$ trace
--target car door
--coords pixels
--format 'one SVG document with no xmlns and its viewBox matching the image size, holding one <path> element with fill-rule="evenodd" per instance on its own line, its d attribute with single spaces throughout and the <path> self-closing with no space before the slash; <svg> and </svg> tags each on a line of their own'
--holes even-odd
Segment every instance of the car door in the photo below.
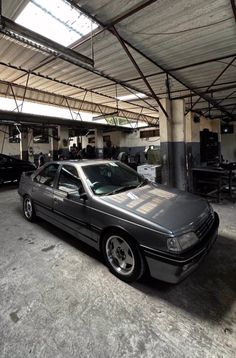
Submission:
<svg viewBox="0 0 236 358">
<path fill-rule="evenodd" d="M 61 169 L 58 178 L 57 184 L 54 191 L 54 195 L 53 208 L 55 216 L 58 222 L 57 226 L 63 227 L 63 229 L 82 240 L 90 244 L 93 240 L 93 236 L 91 231 L 90 220 L 90 210 L 87 204 L 87 200 L 81 197 L 82 194 L 86 196 L 82 182 L 78 175 L 78 172 L 75 166 L 66 164 L 61 166 Z"/>
<path fill-rule="evenodd" d="M 51 163 L 42 168 L 42 170 L 33 178 L 32 197 L 36 212 L 40 216 L 48 220 L 48 218 L 53 217 L 53 200 L 54 186 L 55 182 L 58 172 L 59 164 L 55 163 Z"/>
</svg>

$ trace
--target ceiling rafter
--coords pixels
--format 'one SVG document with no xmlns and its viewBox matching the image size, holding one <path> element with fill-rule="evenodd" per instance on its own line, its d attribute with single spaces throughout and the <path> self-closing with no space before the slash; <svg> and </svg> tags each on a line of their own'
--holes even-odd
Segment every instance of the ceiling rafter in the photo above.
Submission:
<svg viewBox="0 0 236 358">
<path fill-rule="evenodd" d="M 160 101 L 158 97 L 153 90 L 151 86 L 144 75 L 137 63 L 134 59 L 129 50 L 120 36 L 115 27 L 111 27 L 113 33 L 114 33 L 121 45 L 124 50 L 134 66 L 140 75 L 141 75 L 142 79 L 151 93 L 153 98 L 154 98 L 167 118 L 169 117 L 166 111 Z"/>
<path fill-rule="evenodd" d="M 236 59 L 236 57 L 234 57 L 227 65 L 218 75 L 210 85 L 208 86 L 206 91 L 210 91 L 209 90 L 218 80 L 228 69 L 233 63 Z M 201 97 L 199 95 L 199 97 L 192 105 L 190 109 L 190 112 L 194 107 L 198 102 L 199 102 Z M 215 102 L 213 105 L 214 108 L 216 106 L 217 109 L 217 106 L 219 110 L 219 106 L 218 102 Z"/>
<path fill-rule="evenodd" d="M 236 23 L 236 7 L 235 0 L 230 0 L 231 2 L 232 10 L 234 15 L 235 21 Z"/>
<path fill-rule="evenodd" d="M 46 91 L 39 90 L 34 88 L 28 87 L 27 90 L 33 93 L 39 93 L 43 95 L 49 96 L 52 100 L 48 102 L 53 104 L 53 99 L 58 98 L 56 99 L 61 99 L 60 106 L 62 106 L 62 103 L 66 100 L 67 102 L 72 101 L 76 103 L 76 109 L 78 110 L 79 105 L 79 110 L 88 111 L 88 108 L 92 107 L 92 111 L 99 113 L 101 108 L 102 108 L 104 114 L 110 113 L 115 108 L 109 106 L 93 103 L 86 101 L 79 99 L 74 98 L 69 96 L 65 96 Z M 31 100 L 26 94 L 25 90 L 25 86 L 7 82 L 8 81 L 0 81 L 0 84 L 6 85 L 7 89 L 10 85 L 13 90 L 14 95 L 12 96 L 16 99 L 18 97 L 16 93 L 17 89 L 21 90 L 24 94 L 25 91 L 25 99 Z M 139 115 L 139 113 L 130 111 L 125 109 L 120 108 L 119 111 L 120 116 L 124 116 L 124 114 L 131 119 L 135 120 Z M 149 123 L 153 123 L 156 119 L 156 117 L 149 116 L 142 113 L 142 120 Z M 11 95 L 5 92 L 5 95 L 11 97 Z M 68 107 L 68 105 L 67 105 L 63 107 Z M 60 105 L 56 103 L 55 105 Z M 100 106 L 100 109 L 97 107 Z"/>
<path fill-rule="evenodd" d="M 170 68 L 169 70 L 170 72 L 174 72 L 187 69 L 192 67 L 196 67 L 199 66 L 213 62 L 218 62 L 225 59 L 231 58 L 236 56 L 236 54 L 232 54 L 232 55 L 223 56 L 212 59 L 202 61 L 174 68 Z M 147 79 L 153 77 L 165 74 L 165 72 L 164 71 L 160 71 L 158 72 L 153 73 L 146 75 L 146 77 Z M 131 78 L 125 81 L 125 83 L 133 82 L 136 81 L 141 80 L 141 77 L 133 77 L 135 78 Z M 112 85 L 113 84 L 106 84 L 108 85 L 98 86 L 93 88 L 94 90 L 99 89 L 106 88 Z"/>
<path fill-rule="evenodd" d="M 11 122 L 16 123 L 37 124 L 45 125 L 49 124 L 62 125 L 66 125 L 72 128 L 85 128 L 92 129 L 96 128 L 104 130 L 119 130 L 125 132 L 132 132 L 133 129 L 116 125 L 112 125 L 83 121 L 83 122 L 70 119 L 66 119 L 59 117 L 55 117 L 40 115 L 31 114 L 25 113 L 21 113 L 9 111 L 4 111 L 0 110 L 0 123 L 7 123 Z"/>
<path fill-rule="evenodd" d="M 140 50 L 131 43 L 123 38 L 122 36 L 119 37 L 122 39 L 126 46 L 128 46 L 153 64 L 154 65 L 173 78 L 178 82 L 188 89 L 190 90 L 198 96 L 205 100 L 207 102 L 213 105 L 232 119 L 234 119 L 234 116 L 223 107 L 217 104 L 212 98 L 207 96 L 207 95 L 200 93 L 193 88 L 183 80 L 178 77 L 174 74 L 155 61 Z M 99 24 L 102 28 L 106 27 L 106 25 L 104 24 L 93 15 L 91 14 L 81 6 L 74 2 L 74 0 L 65 0 L 68 2 L 75 8 L 82 12 L 88 17 L 95 22 Z M 113 33 L 112 29 L 107 28 L 109 32 Z"/>
<path fill-rule="evenodd" d="M 49 76 L 41 74 L 40 72 L 30 71 L 31 74 L 37 77 L 43 78 L 47 80 L 52 81 L 56 83 L 58 83 L 71 87 L 81 90 L 82 93 L 86 91 L 94 94 L 102 96 L 105 98 L 111 99 L 116 102 L 116 98 L 99 92 L 95 91 L 79 86 L 78 85 L 63 81 Z M 0 65 L 1 65 L 15 69 L 25 73 L 26 77 L 27 76 L 29 71 L 28 70 L 21 67 L 16 66 L 11 64 L 7 64 L 5 63 L 0 61 Z M 149 103 L 149 109 L 155 110 L 156 112 L 156 109 L 152 108 L 152 107 Z M 140 105 L 139 105 L 135 105 L 138 107 L 143 108 L 148 108 Z M 130 104 L 130 102 L 126 101 L 121 101 L 128 104 Z M 14 84 L 16 80 L 15 80 L 11 82 Z"/>
</svg>

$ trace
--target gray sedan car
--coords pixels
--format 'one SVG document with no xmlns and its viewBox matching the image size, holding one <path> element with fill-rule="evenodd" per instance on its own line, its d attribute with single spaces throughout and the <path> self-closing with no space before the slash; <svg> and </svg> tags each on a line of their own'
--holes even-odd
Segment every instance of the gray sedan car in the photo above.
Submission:
<svg viewBox="0 0 236 358">
<path fill-rule="evenodd" d="M 147 271 L 155 278 L 176 284 L 194 270 L 211 248 L 217 237 L 219 222 L 218 216 L 207 201 L 194 195 L 147 181 L 133 170 L 119 161 L 94 160 L 50 162 L 33 173 L 24 173 L 21 178 L 19 189 L 19 193 L 23 200 L 23 212 L 26 219 L 32 222 L 37 216 L 46 220 L 95 248 L 101 252 L 110 271 L 122 280 L 129 282 L 137 280 Z"/>
</svg>

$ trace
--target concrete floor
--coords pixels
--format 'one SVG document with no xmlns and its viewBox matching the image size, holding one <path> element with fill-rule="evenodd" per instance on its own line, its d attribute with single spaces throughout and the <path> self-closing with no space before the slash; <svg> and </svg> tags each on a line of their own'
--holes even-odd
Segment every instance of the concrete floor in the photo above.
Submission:
<svg viewBox="0 0 236 358">
<path fill-rule="evenodd" d="M 197 271 L 179 285 L 170 285 L 148 278 L 141 282 L 130 285 L 123 283 L 110 274 L 97 253 L 68 235 L 41 220 L 34 224 L 26 222 L 22 215 L 16 188 L 11 186 L 6 186 L 0 190 L 0 358 L 51 357 L 55 358 L 86 357 L 104 358 L 109 357 L 147 357 L 236 357 L 236 347 L 236 204 L 228 203 L 214 204 L 215 210 L 219 213 L 221 220 L 219 239 L 210 254 Z"/>
</svg>

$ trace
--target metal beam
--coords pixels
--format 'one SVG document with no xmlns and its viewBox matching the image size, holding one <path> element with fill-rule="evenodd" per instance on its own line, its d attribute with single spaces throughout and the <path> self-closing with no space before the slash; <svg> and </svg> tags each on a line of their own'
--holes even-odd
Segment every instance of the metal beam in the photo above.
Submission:
<svg viewBox="0 0 236 358">
<path fill-rule="evenodd" d="M 205 110 L 207 111 L 201 114 L 206 115 L 204 114 L 210 111 L 213 110 L 217 111 L 216 110 L 218 111 L 219 110 L 213 107 L 209 108 L 211 109 L 207 108 L 201 108 L 202 111 Z M 235 102 L 229 104 L 225 104 L 226 107 L 231 107 L 235 105 Z"/>
<path fill-rule="evenodd" d="M 216 58 L 202 61 L 183 66 L 168 69 L 169 73 L 187 69 L 193 67 L 201 66 L 201 65 L 220 61 L 226 59 L 231 58 L 236 56 L 236 54 L 231 54 L 233 55 L 229 55 Z M 146 75 L 146 77 L 147 79 L 153 77 L 165 74 L 165 72 L 163 71 L 159 71 L 154 73 Z M 135 78 L 131 78 L 125 81 L 126 84 L 129 84 L 129 82 L 133 82 L 136 81 L 141 80 L 141 77 L 133 77 Z M 109 85 L 105 85 L 92 88 L 95 89 L 93 90 L 98 89 L 106 88 L 113 85 L 111 84 L 107 84 Z"/>
<path fill-rule="evenodd" d="M 153 98 L 155 99 L 163 112 L 167 118 L 169 117 L 166 111 L 161 103 L 159 99 L 156 95 L 151 86 L 144 75 L 140 68 L 134 59 L 126 45 L 123 40 L 120 36 L 115 27 L 112 27 L 111 29 L 115 36 L 116 36 L 122 47 L 126 53 L 136 69 L 142 78 L 147 87 L 151 93 Z"/>
<path fill-rule="evenodd" d="M 168 99 L 171 100 L 171 94 L 170 87 L 169 76 L 170 75 L 166 74 L 166 86 L 168 95 Z"/>
<path fill-rule="evenodd" d="M 99 114 L 100 110 L 98 106 L 102 107 L 103 114 L 104 113 L 109 113 L 116 108 L 112 107 L 111 107 L 104 105 L 93 103 L 86 101 L 73 98 L 64 96 L 57 94 L 31 88 L 28 88 L 28 91 L 31 91 L 34 95 L 30 97 L 26 96 L 28 100 L 34 100 L 35 102 L 35 98 L 34 93 L 38 93 L 49 96 L 49 103 L 53 104 L 57 106 L 62 106 L 62 102 L 65 101 L 65 97 L 66 97 L 70 104 L 70 100 L 71 101 L 76 105 L 83 103 L 82 104 L 81 110 L 89 112 L 94 112 Z M 134 112 L 124 109 L 120 109 L 119 114 L 121 117 L 125 115 L 124 114 L 132 120 L 136 120 L 138 115 L 138 113 Z M 149 116 L 147 115 L 143 115 L 143 120 L 149 123 L 152 123 L 154 117 Z M 25 88 L 24 86 L 11 83 L 12 86 L 16 88 L 21 90 L 22 94 L 23 93 Z M 58 100 L 55 104 L 54 101 L 56 96 L 57 99 L 61 99 L 61 103 L 59 104 L 58 105 Z M 2 83 L 8 86 L 10 83 L 5 81 L 0 81 L 0 85 Z M 43 101 L 38 101 L 39 104 Z M 20 97 L 19 95 L 18 93 L 18 97 Z"/>
<path fill-rule="evenodd" d="M 76 54 L 79 56 L 84 56 L 79 54 L 71 49 L 60 45 L 40 35 L 21 26 L 6 18 L 3 18 L 10 23 L 13 28 L 15 28 L 19 30 L 22 29 L 22 34 L 24 37 L 24 33 L 31 41 L 30 45 L 37 48 L 39 46 L 35 45 L 34 41 L 37 42 L 37 39 L 40 38 L 44 39 L 44 41 L 53 43 L 60 47 L 65 49 L 65 50 Z M 93 73 L 94 74 L 104 78 L 107 79 L 112 82 L 120 85 L 123 86 L 123 82 L 108 75 L 106 75 L 101 71 L 89 67 L 85 64 L 69 61 L 67 61 L 79 66 L 81 66 L 80 67 Z M 139 93 L 139 89 L 135 88 L 135 86 L 128 85 L 129 88 Z M 34 68 L 31 72 L 36 70 L 42 66 L 46 64 L 44 61 L 43 64 L 41 64 L 35 67 Z M 148 0 L 147 5 L 143 4 L 143 7 L 150 5 L 151 2 L 155 2 L 153 1 L 149 1 Z M 54 60 L 52 59 L 48 59 L 46 63 L 47 64 Z M 24 75 L 23 75 L 14 80 L 18 80 L 21 79 Z M 68 1 L 71 5 L 75 5 L 72 1 Z M 144 93 L 149 97 L 151 93 L 147 93 L 143 92 Z M 75 8 L 79 9 L 78 4 Z M 61 56 L 56 56 L 63 58 L 61 59 L 65 59 Z M 50 52 L 48 53 L 55 56 L 55 54 L 51 54 Z M 25 42 L 26 40 L 22 41 Z M 15 38 L 15 36 L 12 37 Z M 0 31 L 1 33 L 1 28 Z"/>
<path fill-rule="evenodd" d="M 155 65 L 160 68 L 166 73 L 167 73 L 178 82 L 191 91 L 198 96 L 210 103 L 216 105 L 215 101 L 213 100 L 209 97 L 204 94 L 200 93 L 195 89 L 191 87 L 191 86 L 187 84 L 182 80 L 171 73 L 167 70 L 165 70 L 162 66 L 158 64 L 153 60 L 135 47 L 127 41 L 125 41 L 128 46 L 129 46 L 138 53 Z M 226 111 L 223 107 L 219 106 L 219 109 L 227 115 L 231 117 L 232 117 L 230 113 Z"/>
<path fill-rule="evenodd" d="M 236 23 L 236 7 L 235 0 L 231 0 L 231 4 L 233 13 L 234 15 L 235 21 Z"/>
<path fill-rule="evenodd" d="M 229 90 L 235 88 L 236 88 L 236 84 L 232 85 L 221 87 L 214 89 L 212 89 L 209 91 L 204 92 L 204 94 L 209 93 L 213 93 Z M 185 94 L 187 95 L 176 96 L 178 97 L 173 97 L 173 99 L 180 99 L 189 98 L 193 96 L 193 94 Z M 172 91 L 172 94 L 176 92 L 177 93 L 182 92 L 177 90 L 176 91 Z M 162 93 L 162 95 L 166 94 L 167 93 Z M 233 82 L 235 82 L 234 80 Z"/>
<path fill-rule="evenodd" d="M 104 27 L 104 30 L 112 27 L 122 21 L 143 9 L 157 1 L 159 0 L 147 0 L 149 1 L 144 1 L 144 2 L 137 6 L 135 6 L 131 9 L 129 10 L 125 13 L 119 16 L 112 20 L 109 24 Z"/>
<path fill-rule="evenodd" d="M 112 112 L 111 113 L 103 114 L 102 111 L 101 112 L 102 114 L 98 116 L 93 117 L 92 121 L 93 120 L 94 121 L 99 120 L 104 118 L 113 116 L 117 116 L 119 115 L 118 111 Z"/>
<path fill-rule="evenodd" d="M 73 119 L 66 119 L 59 117 L 55 117 L 38 115 L 25 113 L 21 113 L 8 111 L 4 111 L 0 110 L 0 123 L 6 124 L 6 122 L 21 123 L 32 124 L 36 124 L 65 125 L 72 128 L 80 128 L 91 129 L 98 128 L 96 129 L 106 130 L 108 129 L 113 130 L 117 130 L 125 132 L 129 132 L 132 130 L 126 127 L 109 125 L 107 125 L 98 123 L 72 120 Z"/>
<path fill-rule="evenodd" d="M 168 74 L 178 82 L 188 89 L 208 102 L 212 104 L 217 105 L 214 100 L 207 96 L 202 94 L 199 94 L 196 90 L 186 83 L 181 79 L 174 75 L 169 71 L 155 61 L 144 53 L 122 37 L 120 35 L 120 38 L 124 43 L 127 47 L 128 46 L 154 65 L 161 69 L 164 72 Z M 94 15 L 92 15 L 72 0 L 68 0 L 66 1 L 70 2 L 73 7 L 84 13 L 84 14 L 95 22 L 97 22 L 100 26 L 104 28 L 105 26 L 102 22 L 97 19 Z M 222 107 L 220 105 L 219 108 L 222 112 L 231 117 L 233 116 Z M 115 35 L 112 30 L 113 29 L 108 29 L 108 31 L 109 31 Z"/>
<path fill-rule="evenodd" d="M 80 86 L 54 78 L 44 75 L 38 72 L 31 71 L 31 74 L 37 77 L 43 78 L 47 80 L 51 81 L 68 86 L 73 88 L 80 89 L 82 93 L 83 92 L 88 92 L 102 96 L 105 98 L 112 99 L 114 102 L 116 99 L 114 97 L 98 92 L 84 88 Z M 26 75 L 28 74 L 28 70 L 21 67 L 16 66 L 11 64 L 7 64 L 3 62 L 0 62 L 0 66 L 1 65 L 15 69 L 25 73 Z M 145 108 L 147 108 L 137 104 L 136 107 Z M 40 92 L 44 92 L 39 90 L 30 88 L 32 89 L 31 90 L 39 91 Z M 130 104 L 130 102 L 126 101 L 124 101 L 122 102 Z M 153 106 L 149 105 L 149 109 L 152 109 L 152 107 Z M 156 111 L 157 111 L 157 109 L 153 109 Z M 7 81 L 2 81 L 5 82 Z M 13 80 L 13 82 L 12 85 L 14 82 Z"/>
<path fill-rule="evenodd" d="M 208 87 L 206 90 L 206 91 L 210 91 L 209 90 L 218 80 L 227 70 L 232 64 L 236 59 L 236 57 L 234 57 L 228 64 L 219 74 L 215 79 Z M 201 97 L 199 96 L 198 100 L 195 101 L 192 106 L 190 110 L 192 110 L 197 103 L 199 102 Z M 216 102 L 212 105 L 216 106 L 220 105 Z"/>
<path fill-rule="evenodd" d="M 12 84 L 10 83 L 9 85 L 11 89 L 13 96 L 16 106 L 18 112 L 20 112 L 19 107 L 21 106 L 19 105 L 18 105 L 14 91 Z"/>
<path fill-rule="evenodd" d="M 49 54 L 74 64 L 84 64 L 92 66 L 94 65 L 94 61 L 91 59 L 79 53 L 57 43 L 37 33 L 26 28 L 3 16 L 1 16 L 1 23 L 0 32 L 12 38 L 27 44 Z"/>
<path fill-rule="evenodd" d="M 217 104 L 220 104 L 226 100 L 230 98 L 232 99 L 232 97 L 231 97 L 236 91 L 235 89 L 234 91 L 229 94 L 224 98 L 217 101 Z M 234 105 L 234 103 L 229 103 L 231 104 L 224 104 L 224 107 L 228 107 Z M 211 112 L 209 111 L 213 109 L 214 111 L 215 109 L 214 105 L 213 107 L 212 107 L 207 111 L 204 113 L 203 114 L 204 116 L 207 112 Z M 202 110 L 204 110 L 203 108 Z"/>
<path fill-rule="evenodd" d="M 23 111 L 23 107 L 24 103 L 27 90 L 30 76 L 30 72 L 28 72 L 26 83 L 23 96 L 22 100 L 21 109 L 21 113 Z"/>
</svg>

